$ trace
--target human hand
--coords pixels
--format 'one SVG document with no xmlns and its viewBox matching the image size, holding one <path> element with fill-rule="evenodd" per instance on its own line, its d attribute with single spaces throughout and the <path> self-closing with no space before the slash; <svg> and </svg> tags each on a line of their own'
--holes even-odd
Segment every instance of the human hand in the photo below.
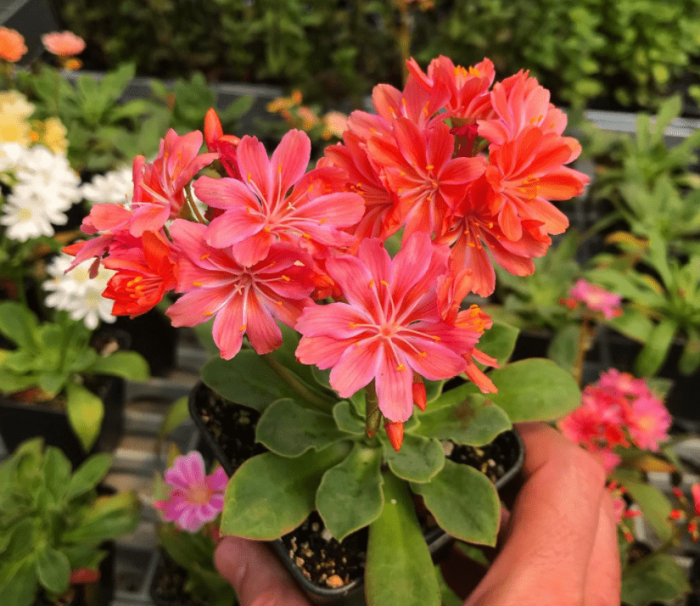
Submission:
<svg viewBox="0 0 700 606">
<path fill-rule="evenodd" d="M 541 423 L 526 423 L 517 426 L 527 449 L 523 472 L 525 480 L 510 514 L 505 513 L 501 539 L 504 545 L 486 575 L 465 602 L 464 606 L 620 606 L 620 571 L 615 522 L 612 501 L 604 487 L 605 475 L 602 467 L 588 454 L 553 429 Z M 218 570 L 235 588 L 242 606 L 310 606 L 294 582 L 271 552 L 261 543 L 226 536 L 217 547 L 215 561 Z"/>
</svg>

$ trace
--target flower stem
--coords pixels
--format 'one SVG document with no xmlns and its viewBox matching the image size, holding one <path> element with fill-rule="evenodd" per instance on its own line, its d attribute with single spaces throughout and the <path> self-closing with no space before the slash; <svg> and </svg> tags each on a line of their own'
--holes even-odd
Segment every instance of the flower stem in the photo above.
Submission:
<svg viewBox="0 0 700 606">
<path fill-rule="evenodd" d="M 382 414 L 378 406 L 378 397 L 377 395 L 374 380 L 365 388 L 366 412 L 366 432 L 368 437 L 372 438 L 380 428 L 381 424 Z"/>
<path fill-rule="evenodd" d="M 190 183 L 185 185 L 185 189 L 186 197 L 192 212 L 199 222 L 205 225 L 207 224 L 207 222 L 200 212 L 196 205 L 192 196 Z"/>
<path fill-rule="evenodd" d="M 314 393 L 281 363 L 270 354 L 265 354 L 260 357 L 273 370 L 291 387 L 308 402 L 320 410 L 327 412 L 329 407 L 328 402 Z"/>
</svg>

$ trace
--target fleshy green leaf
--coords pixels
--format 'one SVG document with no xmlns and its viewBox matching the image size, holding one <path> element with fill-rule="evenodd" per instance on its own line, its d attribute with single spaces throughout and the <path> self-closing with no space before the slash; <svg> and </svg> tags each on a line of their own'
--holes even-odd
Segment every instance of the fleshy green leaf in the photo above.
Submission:
<svg viewBox="0 0 700 606">
<path fill-rule="evenodd" d="M 668 498 L 656 488 L 646 483 L 639 477 L 632 472 L 619 469 L 614 472 L 614 479 L 624 486 L 630 496 L 639 506 L 645 519 L 650 525 L 658 537 L 662 541 L 670 540 L 672 536 L 672 528 L 669 517 L 673 507 Z"/>
<path fill-rule="evenodd" d="M 108 375 L 120 377 L 132 381 L 144 381 L 149 378 L 150 372 L 148 364 L 144 358 L 139 354 L 135 352 L 125 351 L 118 351 L 107 357 L 100 357 L 85 371 L 95 374 Z"/>
<path fill-rule="evenodd" d="M 66 403 L 66 409 L 68 418 L 85 451 L 89 452 L 98 437 L 104 415 L 104 405 L 100 398 L 81 385 L 69 381 L 66 387 L 67 398 Z"/>
<path fill-rule="evenodd" d="M 68 590 L 70 574 L 70 567 L 68 559 L 64 554 L 47 545 L 38 553 L 36 565 L 39 581 L 44 588 L 50 592 L 57 594 L 61 594 Z"/>
<path fill-rule="evenodd" d="M 46 483 L 46 487 L 55 500 L 57 504 L 65 494 L 68 487 L 72 469 L 70 462 L 60 449 L 53 447 L 47 447 L 45 454 L 43 466 L 43 475 Z"/>
<path fill-rule="evenodd" d="M 492 394 L 487 397 L 477 393 L 465 394 L 463 399 L 451 405 L 441 407 L 435 410 L 430 410 L 416 416 L 420 424 L 411 432 L 425 437 L 443 440 L 451 440 L 457 443 L 475 446 L 480 446 L 490 443 L 496 436 L 512 427 L 510 420 L 503 410 L 491 402 Z M 474 385 L 467 385 L 468 390 L 476 389 Z M 453 391 L 464 391 L 461 387 Z"/>
<path fill-rule="evenodd" d="M 237 470 L 227 486 L 221 524 L 222 533 L 251 539 L 272 540 L 298 527 L 314 508 L 316 492 L 324 473 L 347 456 L 350 447 L 345 441 L 332 445 L 321 451 L 311 451 L 295 458 L 282 457 L 273 453 L 265 453 L 249 459 Z"/>
<path fill-rule="evenodd" d="M 381 437 L 385 459 L 393 473 L 402 479 L 415 482 L 427 482 L 437 474 L 443 467 L 445 460 L 445 455 L 442 446 L 438 440 L 421 436 L 414 433 L 406 433 L 400 450 L 396 452 L 382 432 Z"/>
<path fill-rule="evenodd" d="M 62 535 L 65 542 L 83 543 L 96 546 L 104 541 L 113 539 L 132 532 L 137 526 L 140 520 L 141 505 L 137 495 L 134 491 L 124 491 L 111 496 L 106 496 L 98 498 L 86 513 L 80 524 Z"/>
<path fill-rule="evenodd" d="M 84 494 L 97 486 L 107 473 L 111 465 L 112 457 L 107 454 L 96 454 L 87 459 L 74 473 L 70 481 L 66 498 L 69 500 Z"/>
<path fill-rule="evenodd" d="M 650 319 L 635 308 L 627 306 L 624 310 L 623 314 L 607 321 L 609 326 L 626 336 L 634 340 L 645 344 L 649 339 L 654 327 L 653 323 Z"/>
<path fill-rule="evenodd" d="M 183 396 L 171 404 L 159 429 L 158 434 L 159 439 L 161 439 L 168 435 L 186 421 L 189 417 L 189 400 L 188 396 Z"/>
<path fill-rule="evenodd" d="M 579 340 L 581 328 L 580 324 L 568 324 L 555 333 L 547 351 L 548 358 L 552 359 L 562 368 L 571 372 L 575 364 L 579 345 Z"/>
<path fill-rule="evenodd" d="M 341 401 L 336 404 L 333 409 L 333 414 L 337 427 L 344 432 L 351 433 L 357 435 L 361 435 L 365 433 L 365 428 L 364 421 L 357 416 L 351 403 L 347 401 Z"/>
<path fill-rule="evenodd" d="M 371 523 L 379 517 L 383 508 L 382 476 L 381 472 L 382 452 L 381 448 L 372 448 L 356 443 L 353 449 L 345 460 L 328 470 L 323 476 L 316 495 L 316 507 L 329 531 L 339 542 L 349 534 Z"/>
<path fill-rule="evenodd" d="M 689 375 L 696 371 L 700 365 L 700 332 L 693 330 L 688 330 L 687 338 L 679 363 L 679 371 L 685 375 Z"/>
<path fill-rule="evenodd" d="M 0 332 L 14 343 L 21 348 L 28 348 L 35 351 L 38 347 L 38 325 L 36 317 L 27 307 L 19 303 L 12 301 L 7 301 L 0 304 Z"/>
<path fill-rule="evenodd" d="M 368 606 L 441 606 L 441 595 L 428 547 L 424 539 L 415 511 L 413 498 L 405 483 L 388 472 L 384 478 L 384 505 L 381 515 L 370 526 L 365 575 L 365 587 Z"/>
<path fill-rule="evenodd" d="M 653 330 L 646 344 L 635 361 L 635 371 L 638 375 L 646 377 L 654 375 L 662 365 L 668 354 L 672 342 L 678 328 L 676 321 L 671 319 L 666 318 L 661 321 Z"/>
<path fill-rule="evenodd" d="M 258 421 L 256 432 L 256 440 L 264 445 L 271 451 L 282 456 L 291 457 L 296 457 L 311 449 L 319 450 L 340 439 L 347 437 L 345 433 L 339 430 L 332 415 L 308 409 L 296 404 L 292 399 L 283 399 L 274 403 L 267 408 Z"/>
<path fill-rule="evenodd" d="M 664 554 L 656 554 L 645 558 L 623 572 L 621 597 L 623 602 L 635 606 L 647 606 L 652 603 L 672 603 L 677 598 L 691 590 L 685 571 L 671 556 Z"/>
<path fill-rule="evenodd" d="M 482 334 L 476 347 L 484 353 L 497 359 L 499 365 L 503 366 L 511 356 L 514 351 L 519 332 L 519 329 L 504 322 L 494 321 L 493 326 Z"/>
<path fill-rule="evenodd" d="M 446 460 L 443 469 L 429 482 L 421 484 L 412 483 L 411 487 L 414 492 L 423 496 L 426 505 L 442 529 L 455 538 L 472 543 L 495 546 L 500 518 L 500 508 L 498 494 L 492 482 L 483 474 L 469 466 Z M 468 500 L 462 495 L 469 495 Z"/>
<path fill-rule="evenodd" d="M 555 419 L 575 409 L 581 403 L 581 393 L 571 374 L 559 367 L 550 360 L 534 358 L 516 362 L 494 371 L 489 375 L 498 389 L 498 393 L 488 395 L 489 399 L 504 410 L 513 423 L 517 422 Z"/>
<path fill-rule="evenodd" d="M 38 589 L 36 567 L 34 562 L 28 559 L 24 559 L 14 564 L 14 569 L 5 582 L 0 581 L 0 604 L 5 604 L 15 606 L 32 606 Z"/>
<path fill-rule="evenodd" d="M 269 367 L 257 353 L 247 350 L 239 352 L 232 360 L 224 360 L 218 357 L 211 360 L 202 368 L 201 377 L 205 384 L 226 399 L 255 409 L 262 412 L 272 403 L 282 398 L 290 398 L 298 402 L 303 402 L 301 396 L 295 391 L 273 370 Z"/>
</svg>

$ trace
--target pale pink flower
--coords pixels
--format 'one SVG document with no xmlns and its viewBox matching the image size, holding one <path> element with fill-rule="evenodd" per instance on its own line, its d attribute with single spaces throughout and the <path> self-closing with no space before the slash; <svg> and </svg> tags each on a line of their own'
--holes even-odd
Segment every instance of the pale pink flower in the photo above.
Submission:
<svg viewBox="0 0 700 606">
<path fill-rule="evenodd" d="M 224 494 L 227 482 L 227 477 L 224 471 L 220 466 L 213 474 L 207 476 L 202 456 L 197 450 L 185 455 L 176 457 L 172 467 L 165 472 L 165 482 L 172 488 L 168 500 L 154 502 L 154 507 L 162 511 L 165 520 L 174 522 L 180 529 L 191 532 L 196 532 L 205 524 L 214 520 L 223 509 L 224 503 Z"/>
<path fill-rule="evenodd" d="M 606 319 L 611 319 L 622 314 L 621 306 L 621 295 L 615 294 L 608 291 L 599 286 L 593 285 L 583 279 L 579 279 L 569 293 L 570 297 L 585 304 L 591 311 L 601 311 Z"/>
<path fill-rule="evenodd" d="M 672 418 L 662 401 L 650 394 L 636 398 L 631 404 L 629 423 L 629 431 L 635 444 L 642 449 L 654 451 L 659 451 L 659 443 L 668 438 L 668 430 L 672 422 Z"/>
<path fill-rule="evenodd" d="M 626 396 L 637 397 L 645 395 L 650 395 L 650 391 L 644 379 L 635 377 L 629 373 L 625 373 L 621 372 L 616 369 L 611 369 L 602 373 L 598 382 L 599 387 L 612 390 Z"/>
<path fill-rule="evenodd" d="M 174 245 L 181 251 L 178 263 L 178 279 L 177 292 L 185 293 L 166 312 L 175 327 L 199 325 L 215 317 L 213 325 L 213 338 L 224 359 L 232 359 L 241 348 L 243 337 L 246 333 L 251 344 L 258 354 L 268 353 L 282 345 L 282 335 L 275 319 L 292 328 L 303 308 L 312 302 L 309 296 L 314 288 L 311 272 L 312 260 L 308 254 L 288 243 L 276 243 L 272 245 L 266 258 L 254 265 L 246 267 L 237 262 L 230 249 L 216 249 L 207 244 L 205 237 L 206 226 L 176 218 L 170 230 Z"/>
<path fill-rule="evenodd" d="M 340 230 L 356 224 L 364 214 L 364 202 L 358 194 L 342 190 L 347 177 L 343 171 L 329 166 L 316 169 L 305 174 L 310 159 L 311 147 L 308 135 L 298 130 L 292 130 L 285 135 L 269 160 L 263 144 L 254 137 L 244 136 L 237 148 L 237 161 L 241 179 L 200 177 L 194 185 L 197 197 L 211 207 L 225 211 L 212 221 L 207 230 L 206 239 L 211 246 L 218 248 L 232 247 L 233 255 L 241 265 L 250 266 L 264 259 L 273 243 L 283 241 L 299 243 L 311 252 L 331 246 L 346 246 L 354 242 L 354 237 Z"/>
<path fill-rule="evenodd" d="M 472 351 L 479 334 L 450 325 L 441 318 L 436 295 L 437 278 L 445 272 L 449 248 L 432 244 L 428 235 L 420 232 L 408 238 L 393 261 L 378 239 L 367 239 L 359 246 L 358 257 L 340 255 L 326 260 L 326 268 L 348 301 L 307 307 L 299 318 L 296 328 L 303 336 L 295 354 L 303 364 L 314 364 L 323 369 L 331 368 L 330 384 L 343 397 L 349 397 L 375 379 L 380 411 L 389 421 L 404 422 L 411 416 L 413 405 L 412 385 L 414 372 L 430 380 L 446 379 L 465 371 L 466 363 L 462 355 Z"/>
<path fill-rule="evenodd" d="M 49 52 L 60 57 L 72 57 L 82 53 L 85 48 L 85 41 L 80 37 L 69 31 L 55 32 L 46 34 L 42 36 L 42 43 Z"/>
</svg>

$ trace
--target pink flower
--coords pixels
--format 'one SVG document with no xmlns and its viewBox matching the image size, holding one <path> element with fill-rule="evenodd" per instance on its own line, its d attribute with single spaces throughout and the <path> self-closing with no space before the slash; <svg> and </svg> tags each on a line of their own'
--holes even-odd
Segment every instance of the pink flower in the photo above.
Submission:
<svg viewBox="0 0 700 606">
<path fill-rule="evenodd" d="M 629 373 L 622 373 L 616 369 L 611 369 L 602 373 L 597 384 L 601 388 L 615 391 L 626 396 L 637 397 L 648 395 L 651 393 L 644 379 L 634 377 Z"/>
<path fill-rule="evenodd" d="M 198 154 L 204 140 L 201 131 L 193 131 L 181 137 L 171 128 L 160 143 L 159 154 L 152 164 L 146 164 L 144 156 L 138 156 L 134 159 L 133 168 L 134 179 L 133 214 L 130 230 L 133 236 L 139 237 L 146 231 L 159 231 L 169 219 L 176 218 L 185 202 L 184 188 L 200 170 L 218 158 L 218 153 Z"/>
<path fill-rule="evenodd" d="M 220 466 L 212 475 L 206 476 L 202 455 L 195 450 L 186 455 L 176 457 L 172 467 L 165 472 L 165 481 L 172 488 L 168 500 L 154 502 L 154 507 L 162 511 L 165 520 L 174 522 L 180 529 L 195 533 L 205 524 L 214 520 L 223 509 L 224 501 L 224 494 L 227 482 L 227 477 L 224 471 Z"/>
<path fill-rule="evenodd" d="M 672 418 L 662 401 L 651 395 L 638 397 L 632 402 L 629 421 L 629 432 L 638 448 L 654 451 L 658 451 L 660 442 L 668 438 L 668 430 L 672 422 Z"/>
<path fill-rule="evenodd" d="M 694 483 L 691 487 L 691 493 L 693 498 L 694 504 L 694 512 L 696 516 L 700 516 L 700 484 Z"/>
<path fill-rule="evenodd" d="M 305 309 L 295 327 L 303 336 L 295 354 L 303 364 L 314 364 L 323 369 L 331 368 L 330 383 L 341 397 L 349 397 L 375 379 L 379 409 L 389 421 L 404 422 L 411 416 L 413 405 L 412 385 L 414 372 L 430 380 L 437 380 L 452 377 L 464 371 L 467 365 L 461 355 L 472 351 L 479 334 L 447 324 L 440 315 L 435 291 L 437 278 L 446 271 L 448 247 L 432 245 L 428 234 L 418 233 L 407 239 L 401 251 L 392 260 L 378 239 L 365 239 L 360 246 L 357 257 L 342 255 L 327 259 L 326 266 L 328 273 L 340 287 L 348 302 L 311 306 Z"/>
<path fill-rule="evenodd" d="M 47 50 L 54 55 L 65 58 L 75 56 L 83 52 L 85 48 L 85 41 L 80 37 L 69 31 L 55 32 L 46 34 L 42 36 L 42 42 Z"/>
<path fill-rule="evenodd" d="M 358 194 L 339 190 L 345 185 L 346 177 L 344 171 L 331 167 L 318 168 L 305 174 L 310 158 L 311 147 L 308 135 L 294 129 L 285 135 L 269 160 L 263 144 L 254 137 L 244 136 L 237 148 L 237 163 L 242 179 L 201 177 L 195 184 L 195 193 L 208 206 L 225 211 L 208 225 L 206 237 L 209 244 L 217 248 L 232 247 L 234 257 L 244 266 L 251 266 L 264 259 L 273 243 L 278 241 L 305 242 L 304 247 L 346 246 L 353 242 L 354 237 L 339 229 L 352 226 L 360 220 L 364 211 L 364 202 Z"/>
<path fill-rule="evenodd" d="M 621 296 L 607 291 L 601 287 L 591 284 L 583 279 L 579 279 L 569 293 L 570 297 L 585 304 L 590 310 L 602 312 L 606 319 L 611 319 L 622 314 L 621 306 Z"/>
<path fill-rule="evenodd" d="M 268 353 L 282 345 L 282 334 L 275 320 L 292 327 L 304 307 L 312 302 L 309 296 L 314 288 L 311 272 L 312 261 L 308 254 L 288 243 L 277 243 L 272 245 L 266 258 L 252 266 L 246 267 L 237 262 L 230 249 L 219 249 L 209 246 L 205 239 L 206 226 L 176 218 L 170 230 L 175 245 L 182 252 L 178 262 L 178 280 L 177 291 L 186 293 L 166 311 L 174 326 L 194 326 L 205 322 L 214 317 L 213 337 L 224 359 L 231 359 L 241 349 L 243 337 L 246 333 L 251 344 L 258 354 Z"/>
</svg>

